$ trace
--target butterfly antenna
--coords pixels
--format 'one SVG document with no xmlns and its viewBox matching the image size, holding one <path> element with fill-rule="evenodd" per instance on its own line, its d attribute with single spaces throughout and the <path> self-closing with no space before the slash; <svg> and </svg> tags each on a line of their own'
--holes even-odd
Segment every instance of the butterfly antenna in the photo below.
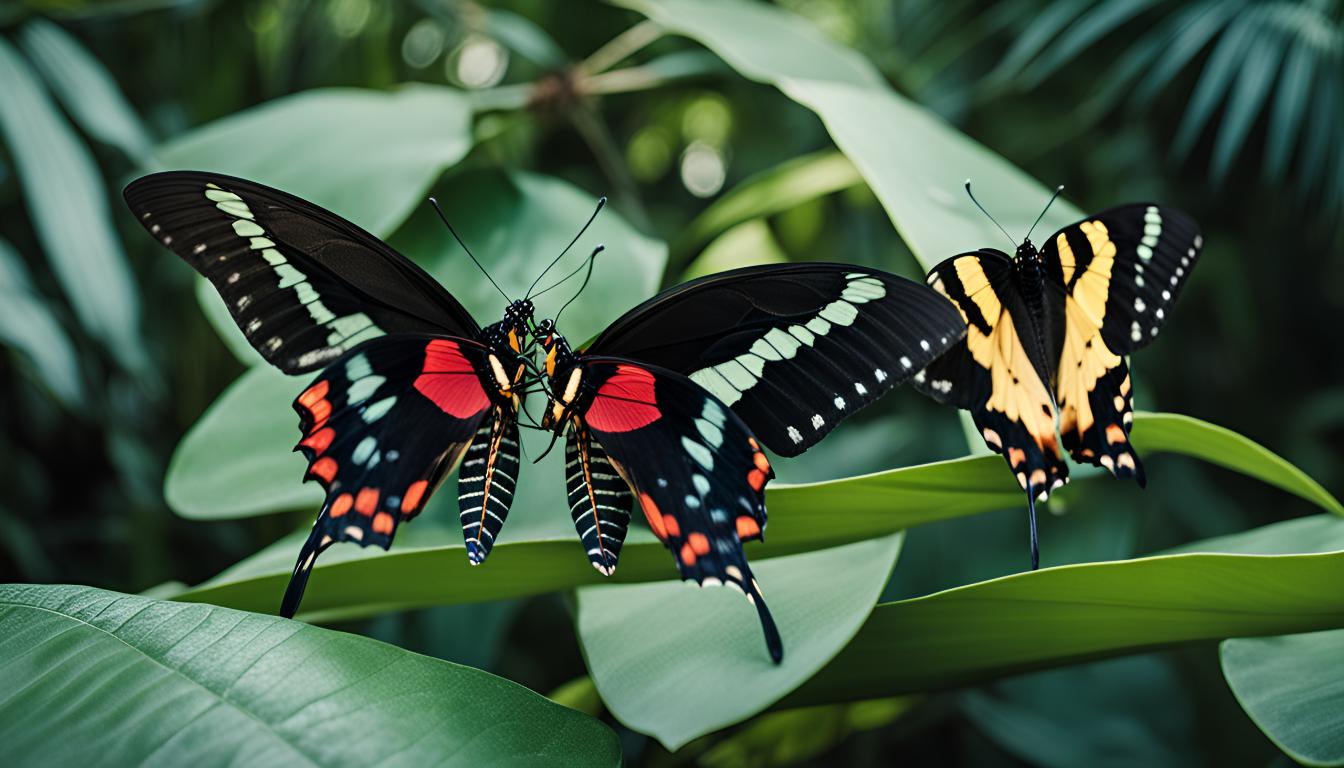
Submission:
<svg viewBox="0 0 1344 768">
<path fill-rule="evenodd" d="M 1036 225 L 1038 225 L 1055 200 L 1058 198 L 1064 189 L 1064 185 L 1060 185 L 1055 189 L 1054 193 L 1041 213 L 1031 227 L 1028 232 L 1025 239 L 1029 240 L 1030 236 Z"/>
<path fill-rule="evenodd" d="M 506 301 L 511 301 L 508 296 L 493 279 L 482 265 L 471 252 L 463 240 L 459 237 L 439 205 L 435 197 L 428 197 L 430 203 L 448 229 L 451 235 L 495 288 L 499 291 Z"/>
<path fill-rule="evenodd" d="M 556 313 L 552 322 L 557 323 L 563 311 L 579 297 L 590 281 L 595 263 L 596 256 L 604 250 L 605 246 L 599 244 L 589 257 L 587 267 L 587 273 L 579 289 Z"/>
<path fill-rule="evenodd" d="M 601 246 L 594 251 L 586 262 L 582 263 L 575 268 L 563 278 L 557 281 L 546 288 L 529 297 L 534 299 L 557 287 L 567 281 L 586 267 L 591 270 L 591 262 L 604 247 Z"/>
<path fill-rule="evenodd" d="M 600 198 L 594 211 L 588 220 L 580 230 L 569 243 L 553 261 L 539 274 L 534 282 L 529 288 L 524 300 L 532 298 L 532 291 L 548 271 L 564 257 L 568 251 L 586 231 L 596 218 L 607 202 L 607 198 L 604 196 Z"/>
<path fill-rule="evenodd" d="M 1018 244 L 997 221 L 988 212 L 975 198 L 971 190 L 971 180 L 967 179 L 964 185 L 968 195 L 974 204 L 995 224 L 1010 242 L 1012 245 L 1011 247 L 1015 249 Z"/>
</svg>

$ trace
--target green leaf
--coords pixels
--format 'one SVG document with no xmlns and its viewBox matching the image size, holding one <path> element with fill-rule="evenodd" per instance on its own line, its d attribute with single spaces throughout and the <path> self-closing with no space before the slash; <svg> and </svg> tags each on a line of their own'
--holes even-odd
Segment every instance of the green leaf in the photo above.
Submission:
<svg viewBox="0 0 1344 768">
<path fill-rule="evenodd" d="M 1011 232 L 1025 232 L 1049 197 L 1048 191 L 1013 165 L 891 89 L 871 63 L 852 50 L 824 38 L 810 23 L 773 5 L 732 0 L 612 0 L 617 4 L 639 11 L 671 31 L 697 39 L 747 78 L 777 86 L 785 95 L 819 114 L 839 149 L 846 154 L 881 201 L 896 228 L 926 270 L 952 255 L 1001 241 L 1002 235 L 967 199 L 961 184 L 971 177 L 980 199 Z M 1081 216 L 1076 208 L 1061 201 L 1053 206 L 1040 228 L 1047 232 Z"/>
<path fill-rule="evenodd" d="M 899 552 L 901 537 L 896 535 L 832 549 L 760 562 L 752 567 L 782 634 L 785 650 L 781 665 L 775 666 L 766 653 L 756 612 L 737 592 L 727 589 L 693 589 L 678 580 L 631 586 L 588 586 L 578 591 L 577 628 L 590 675 L 610 712 L 625 725 L 654 737 L 673 751 L 694 738 L 746 719 L 762 711 L 807 680 L 848 643 L 873 608 Z M 694 706 L 668 706 L 676 701 L 694 701 Z"/>
<path fill-rule="evenodd" d="M 118 148 L 135 163 L 146 163 L 151 157 L 151 140 L 142 122 L 130 105 L 106 68 L 72 36 L 51 22 L 38 18 L 26 24 L 19 33 L 22 47 L 65 108 L 84 131 L 101 142 Z"/>
<path fill-rule="evenodd" d="M 1297 762 L 1314 766 L 1344 766 L 1344 677 L 1340 671 L 1340 659 L 1344 657 L 1344 629 L 1278 637 L 1234 639 L 1222 642 L 1220 652 L 1223 672 L 1232 691 L 1246 712 L 1267 737 Z"/>
<path fill-rule="evenodd" d="M 1302 114 L 1309 101 L 1309 93 L 1318 56 L 1312 46 L 1298 44 L 1288 47 L 1283 73 L 1274 100 L 1266 140 L 1265 171 L 1271 179 L 1280 179 L 1285 175 L 1290 157 L 1299 137 L 1304 133 L 1301 123 Z"/>
<path fill-rule="evenodd" d="M 35 290 L 25 264 L 7 241 L 0 239 L 0 341 L 22 354 L 30 365 L 35 376 L 69 407 L 80 408 L 83 388 L 78 360 L 74 349 L 64 329 L 48 308 L 47 303 Z"/>
<path fill-rule="evenodd" d="M 862 179 L 851 161 L 838 152 L 827 150 L 790 160 L 747 179 L 719 198 L 686 226 L 671 247 L 672 271 L 692 256 L 697 249 L 735 226 L 789 209 L 806 202 L 862 183 Z"/>
<path fill-rule="evenodd" d="M 1107 0 L 1090 8 L 1069 27 L 1023 74 L 1023 88 L 1035 88 L 1082 52 L 1091 48 L 1101 40 L 1115 33 L 1117 29 L 1156 4 L 1158 0 Z"/>
<path fill-rule="evenodd" d="M 696 758 L 696 764 L 705 768 L 730 768 L 747 765 L 759 768 L 774 766 L 791 766 L 824 756 L 855 732 L 884 727 L 900 719 L 918 701 L 918 697 L 894 697 L 884 699 L 825 706 L 800 708 L 766 714 L 755 718 L 740 731 L 716 743 Z"/>
<path fill-rule="evenodd" d="M 423 516 L 401 530 L 390 553 L 348 545 L 333 547 L 318 560 L 303 606 L 310 620 L 352 617 L 405 608 L 509 598 L 604 582 L 587 564 L 567 514 L 558 452 L 541 464 L 524 468 L 513 509 L 490 559 L 481 568 L 468 567 L 459 530 L 436 527 L 456 521 L 452 493 L 435 494 Z M 768 486 L 769 544 L 751 544 L 747 551 L 753 562 L 885 536 L 917 525 L 1022 505 L 1023 496 L 998 456 L 982 456 L 928 464 L 828 482 Z M 1290 465 L 1245 438 L 1187 417 L 1137 413 L 1133 438 L 1140 451 L 1190 452 L 1261 479 L 1334 511 L 1340 504 Z M 184 594 L 182 598 L 259 611 L 272 611 L 289 577 L 304 532 L 285 538 Z M 200 448 L 201 471 L 213 459 L 215 472 L 228 477 L 209 492 L 194 496 L 194 516 L 218 518 L 229 509 L 225 487 L 250 485 L 244 497 L 256 512 L 293 507 L 267 502 L 267 494 L 293 494 L 299 481 L 235 468 L 248 452 L 275 460 L 284 454 L 278 444 L 294 442 L 277 434 L 274 448 L 240 441 L 231 450 Z M 627 583 L 670 578 L 672 566 L 665 549 L 644 526 L 636 525 L 630 531 L 614 581 Z M 252 373 L 252 394 L 230 391 L 230 400 L 260 410 L 281 410 L 299 389 L 265 395 L 264 374 Z M 1091 481 L 1079 481 L 1057 492 L 1054 503 L 1067 503 Z M 544 434 L 524 434 L 524 449 L 532 455 L 544 448 Z M 817 509 L 826 509 L 825 525 L 817 525 Z M 170 504 L 182 504 L 181 494 L 170 494 Z M 258 425 L 251 433 L 267 436 Z"/>
<path fill-rule="evenodd" d="M 1173 142 L 1173 154 L 1179 158 L 1188 155 L 1215 109 L 1230 89 L 1234 78 L 1248 57 L 1263 15 L 1257 7 L 1235 17 L 1215 46 L 1199 78 Z"/>
<path fill-rule="evenodd" d="M 763 219 L 755 219 L 735 226 L 713 241 L 681 274 L 679 281 L 687 281 L 710 274 L 748 266 L 786 263 L 788 259 L 775 238 L 768 224 Z"/>
<path fill-rule="evenodd" d="M 430 184 L 447 168 L 462 158 L 471 147 L 471 112 L 467 99 L 457 90 L 438 86 L 412 85 L 390 92 L 345 88 L 316 89 L 284 97 L 206 124 L 159 147 L 158 160 L 163 168 L 221 172 L 267 184 L 322 205 L 381 237 L 391 232 L 421 203 Z"/>
<path fill-rule="evenodd" d="M 1235 161 L 1248 134 L 1258 118 L 1278 74 L 1285 50 L 1285 37 L 1273 30 L 1260 30 L 1239 64 L 1240 71 L 1235 84 L 1231 89 L 1227 105 L 1214 146 L 1210 169 L 1211 178 L 1216 183 L 1222 182 Z"/>
<path fill-rule="evenodd" d="M 557 705 L 515 683 L 358 636 L 311 627 L 287 620 L 208 606 L 175 604 L 85 587 L 0 585 L 0 706 L 0 729 L 8 763 L 16 765 L 195 764 L 204 754 L 229 763 L 264 765 L 620 765 L 622 755 L 615 734 L 594 719 Z"/>
<path fill-rule="evenodd" d="M 1344 594 L 1337 588 L 1344 576 L 1344 519 L 1320 514 L 1186 547 L 1178 553 L 1124 561 L 1065 566 L 1023 573 L 878 606 L 852 643 L 813 679 L 782 703 L 786 707 L 956 687 L 1027 671 L 1195 641 L 1344 627 Z"/>
<path fill-rule="evenodd" d="M 0 92 L 4 92 L 5 108 L 0 110 L 0 134 L 9 145 L 36 234 L 79 322 L 92 337 L 99 339 L 126 369 L 144 371 L 148 362 L 140 345 L 138 294 L 112 223 L 102 178 L 92 156 L 51 101 L 32 69 L 7 42 L 0 38 Z"/>
</svg>

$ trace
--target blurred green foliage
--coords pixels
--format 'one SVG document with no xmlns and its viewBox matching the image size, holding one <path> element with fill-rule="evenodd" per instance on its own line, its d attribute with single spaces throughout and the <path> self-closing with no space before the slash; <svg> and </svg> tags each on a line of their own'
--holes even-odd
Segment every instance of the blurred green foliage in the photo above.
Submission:
<svg viewBox="0 0 1344 768">
<path fill-rule="evenodd" d="M 603 224 L 614 284 L 596 287 L 567 318 L 581 339 L 659 285 L 740 264 L 809 259 L 853 261 L 916 277 L 953 247 L 999 244 L 959 199 L 945 202 L 910 179 L 936 176 L 954 191 L 969 172 L 950 159 L 982 151 L 896 98 L 922 105 L 1084 209 L 1152 198 L 1190 211 L 1204 225 L 1207 252 L 1162 340 L 1133 360 L 1140 407 L 1196 415 L 1256 439 L 1319 480 L 1326 491 L 1344 491 L 1344 364 L 1335 320 L 1344 308 L 1344 8 L 1330 0 L 778 0 L 816 34 L 816 49 L 735 50 L 734 33 L 766 31 L 711 24 L 709 2 L 548 3 L 542 0 L 29 0 L 0 6 L 0 581 L 73 583 L 173 595 L 240 562 L 238 574 L 288 571 L 294 547 L 288 542 L 251 556 L 311 521 L 313 497 L 276 448 L 216 457 L 190 443 L 176 457 L 194 482 L 167 487 L 178 513 L 251 506 L 283 515 L 174 514 L 162 491 L 173 449 L 230 383 L 254 361 L 229 350 L 199 308 L 190 271 L 144 235 L 124 211 L 119 190 L 149 168 L 198 167 L 240 173 L 317 200 L 384 236 L 427 266 L 484 318 L 498 311 L 486 287 L 419 204 L 430 189 L 445 203 L 474 249 L 506 284 L 524 280 L 581 220 L 585 200 L 607 194 L 615 211 Z M 649 733 L 678 744 L 704 731 L 647 717 L 618 726 L 627 765 L 885 764 L 900 759 L 992 765 L 1266 763 L 1283 751 L 1318 763 L 1344 759 L 1330 731 L 1301 727 L 1296 693 L 1263 682 L 1310 673 L 1286 655 L 1298 646 L 1307 662 L 1338 650 L 1335 635 L 1228 643 L 1091 663 L 920 698 L 826 705 L 756 716 L 669 754 Z M 478 666 L 593 712 L 611 690 L 611 665 L 639 665 L 641 648 L 604 649 L 583 627 L 653 610 L 647 598 L 669 584 L 585 589 L 576 600 L 546 592 L 558 572 L 589 575 L 573 542 L 555 542 L 534 571 L 502 553 L 478 574 L 485 596 L 532 595 L 347 620 L 338 626 L 451 661 Z M 1221 468 L 1169 456 L 1150 462 L 1149 490 L 1085 482 L 1052 503 L 1041 528 L 1048 564 L 1072 564 L 1144 555 L 1314 512 L 1310 502 Z M 834 658 L 857 696 L 890 695 L 878 672 L 896 674 L 900 642 L 919 642 L 918 623 L 905 617 L 934 616 L 928 636 L 946 625 L 935 612 L 969 593 L 946 593 L 929 603 L 917 599 L 941 589 L 1062 590 L 1079 585 L 1071 569 L 989 583 L 976 582 L 1020 571 L 1024 538 L 1016 502 L 1011 510 L 911 529 L 884 592 L 891 556 L 848 579 L 884 597 L 867 621 L 859 617 L 811 661 L 814 670 L 858 632 L 860 642 Z M 814 481 L 963 455 L 966 449 L 955 415 L 900 391 L 847 424 L 801 462 L 780 462 L 781 480 Z M 276 396 L 224 410 L 262 434 L 290 419 L 286 385 L 278 376 L 254 370 L 237 387 L 270 375 Z M 842 100 L 812 82 L 836 42 L 862 54 L 820 74 L 897 94 L 874 107 Z M 1002 219 L 1035 216 L 1026 178 L 985 201 Z M 398 538 L 411 558 L 447 536 L 427 518 Z M 622 573 L 653 579 L 665 556 L 651 543 L 644 561 L 635 546 Z M 841 701 L 822 678 L 783 705 Z M 1163 560 L 1143 561 L 1140 587 L 1161 597 Z M 666 34 L 635 8 L 691 35 L 708 25 L 706 47 Z M 1277 553 L 1317 552 L 1325 531 L 1290 539 Z M 281 503 L 240 461 L 289 486 Z M 727 595 L 675 594 L 667 599 L 689 610 Z M 1223 637 L 1150 620 L 1174 639 Z M 1339 626 L 1339 608 L 1324 596 L 1316 626 Z M 893 158 L 918 163 L 906 179 L 879 171 Z M 1003 670 L 1021 670 L 1035 657 L 1013 646 Z M 560 496 L 553 466 L 528 467 Z M 418 588 L 426 592 L 472 588 L 468 578 Z M 395 602 L 397 583 L 365 583 Z M 526 542 L 526 514 L 505 533 Z M 697 709 L 692 680 L 677 708 Z M 350 107 L 349 100 L 378 102 L 383 113 Z"/>
</svg>

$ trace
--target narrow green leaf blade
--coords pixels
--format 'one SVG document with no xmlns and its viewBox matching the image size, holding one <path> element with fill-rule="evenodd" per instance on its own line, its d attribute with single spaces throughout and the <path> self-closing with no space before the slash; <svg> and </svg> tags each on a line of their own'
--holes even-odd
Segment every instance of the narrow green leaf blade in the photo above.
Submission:
<svg viewBox="0 0 1344 768">
<path fill-rule="evenodd" d="M 101 340 L 125 368 L 141 372 L 147 365 L 139 334 L 139 297 L 111 221 L 104 183 L 92 156 L 56 108 L 27 62 L 6 42 L 0 38 L 0 92 L 4 92 L 4 109 L 0 109 L 0 136 L 7 142 L 18 172 L 23 194 L 40 242 L 77 318 L 90 335 Z"/>
<path fill-rule="evenodd" d="M 36 292 L 26 267 L 19 255 L 7 241 L 0 239 L 0 341 L 25 356 L 37 378 L 68 406 L 77 408 L 81 406 L 83 385 L 76 353 L 64 329 L 48 308 L 45 300 Z"/>
<path fill-rule="evenodd" d="M 804 705 L 948 688 L 1027 671 L 1194 641 L 1344 627 L 1344 593 L 1337 588 L 1344 576 L 1344 519 L 1320 514 L 1186 547 L 1179 553 L 1125 561 L 1064 566 L 1023 573 L 878 606 L 851 645 L 783 704 Z M 1297 554 L 1280 554 L 1287 547 Z"/>
<path fill-rule="evenodd" d="M 1327 631 L 1276 637 L 1232 639 L 1221 643 L 1220 653 L 1223 672 L 1232 691 L 1246 712 L 1267 737 L 1297 762 L 1314 766 L 1344 766 L 1344 676 L 1340 670 L 1340 659 L 1344 657 L 1344 630 Z"/>
<path fill-rule="evenodd" d="M 629 728 L 654 736 L 673 752 L 692 739 L 746 719 L 762 711 L 809 678 L 847 644 L 871 612 L 900 550 L 900 534 L 832 549 L 761 562 L 752 567 L 782 634 L 786 652 L 780 666 L 773 665 L 765 651 L 755 611 L 738 593 L 728 589 L 693 589 L 678 580 L 631 586 L 588 586 L 578 591 L 577 628 L 590 673 L 609 710 Z M 668 707 L 671 701 L 695 701 L 694 706 Z"/>
<path fill-rule="evenodd" d="M 169 603 L 85 587 L 0 585 L 0 722 L 8 762 L 15 765 L 196 764 L 203 755 L 228 756 L 226 762 L 257 765 L 532 765 L 619 766 L 622 757 L 616 735 L 592 718 L 553 703 L 516 684 L 473 669 L 414 654 L 364 637 L 311 627 L 301 623 L 210 606 Z"/>
</svg>

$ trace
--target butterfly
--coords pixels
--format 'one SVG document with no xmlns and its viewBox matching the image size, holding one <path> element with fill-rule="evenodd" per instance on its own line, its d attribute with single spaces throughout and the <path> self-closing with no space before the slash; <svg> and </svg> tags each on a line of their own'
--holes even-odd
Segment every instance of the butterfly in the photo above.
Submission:
<svg viewBox="0 0 1344 768">
<path fill-rule="evenodd" d="M 1112 208 L 1060 229 L 1037 248 L 1027 235 L 1012 257 L 990 247 L 952 257 L 929 270 L 926 282 L 957 305 L 966 327 L 966 338 L 915 376 L 916 387 L 935 399 L 969 411 L 987 447 L 1002 454 L 1028 498 L 1032 569 L 1039 565 L 1034 504 L 1068 481 L 1068 468 L 1060 454 L 1056 426 L 1064 448 L 1076 462 L 1103 467 L 1119 478 L 1132 478 L 1142 487 L 1146 482 L 1143 465 L 1129 440 L 1134 390 L 1125 357 L 1155 339 L 1201 252 L 1203 240 L 1195 220 L 1177 209 L 1144 202 Z"/>
<path fill-rule="evenodd" d="M 638 508 L 654 533 L 672 553 L 682 578 L 703 585 L 724 585 L 744 593 L 757 610 L 770 655 L 777 664 L 784 653 L 781 638 L 746 559 L 742 543 L 762 539 L 767 521 L 763 490 L 774 474 L 764 448 L 791 457 L 815 444 L 839 423 L 918 371 L 961 339 L 965 326 L 954 306 L 924 286 L 883 272 L 842 264 L 813 263 L 751 267 L 720 273 L 675 287 L 630 310 L 579 351 L 574 351 L 553 320 L 544 320 L 532 331 L 541 348 L 549 398 L 541 425 L 566 438 L 566 481 L 572 516 L 593 566 L 608 576 L 615 569 L 633 507 Z"/>
<path fill-rule="evenodd" d="M 530 359 L 523 352 L 534 309 L 529 298 L 509 302 L 500 321 L 482 328 L 457 301 L 420 267 L 353 223 L 290 194 L 245 180 L 211 173 L 169 172 L 146 176 L 128 185 L 123 195 L 144 228 L 212 283 L 247 340 L 267 361 L 289 375 L 321 371 L 294 401 L 302 436 L 296 448 L 309 462 L 305 479 L 319 482 L 326 494 L 311 533 L 302 547 L 280 610 L 291 618 L 298 608 L 317 555 L 342 540 L 389 549 L 398 526 L 420 513 L 435 490 L 459 463 L 459 505 L 468 559 L 483 562 L 508 515 L 519 467 L 518 414 Z"/>
</svg>

